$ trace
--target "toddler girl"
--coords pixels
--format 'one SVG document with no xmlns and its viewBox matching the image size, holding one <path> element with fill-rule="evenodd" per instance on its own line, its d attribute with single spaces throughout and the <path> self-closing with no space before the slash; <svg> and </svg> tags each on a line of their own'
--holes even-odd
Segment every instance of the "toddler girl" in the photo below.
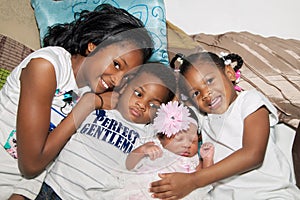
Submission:
<svg viewBox="0 0 300 200">
<path fill-rule="evenodd" d="M 257 90 L 242 91 L 238 94 L 235 89 L 236 74 L 230 63 L 237 62 L 237 69 L 241 67 L 242 59 L 237 54 L 232 54 L 222 57 L 210 52 L 203 52 L 191 55 L 183 59 L 183 63 L 180 67 L 180 72 L 184 77 L 185 81 L 180 85 L 193 104 L 197 106 L 204 115 L 202 131 L 204 141 L 209 141 L 214 144 L 215 148 L 214 160 L 215 164 L 213 166 L 191 174 L 169 174 L 161 175 L 162 180 L 152 183 L 151 191 L 154 192 L 154 197 L 161 198 L 181 198 L 197 188 L 214 183 L 214 188 L 211 192 L 212 199 L 241 199 L 245 200 L 249 199 L 299 199 L 300 194 L 299 190 L 291 180 L 292 167 L 275 142 L 274 126 L 278 122 L 277 111 L 270 101 Z"/>
</svg>

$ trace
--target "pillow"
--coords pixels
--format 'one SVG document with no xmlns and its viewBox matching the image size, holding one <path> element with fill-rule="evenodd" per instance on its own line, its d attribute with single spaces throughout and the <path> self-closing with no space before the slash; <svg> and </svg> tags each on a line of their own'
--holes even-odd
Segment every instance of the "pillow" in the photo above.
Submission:
<svg viewBox="0 0 300 200">
<path fill-rule="evenodd" d="M 34 51 L 28 47 L 9 37 L 4 35 L 0 34 L 0 83 L 0 90 L 5 83 L 7 78 L 7 77 L 14 68 L 27 56 Z"/>
<path fill-rule="evenodd" d="M 11 72 L 5 69 L 1 68 L 0 69 L 0 90 L 2 88 L 5 83 L 7 78 L 10 73 Z"/>
<path fill-rule="evenodd" d="M 51 26 L 58 23 L 63 23 L 70 22 L 74 20 L 74 13 L 79 12 L 83 10 L 92 10 L 99 5 L 104 3 L 108 3 L 116 7 L 125 9 L 130 13 L 141 20 L 145 25 L 145 26 L 152 36 L 154 43 L 154 53 L 150 59 L 151 62 L 160 62 L 168 66 L 167 42 L 166 29 L 166 19 L 164 1 L 162 0 L 153 0 L 149 1 L 141 0 L 65 0 L 61 1 L 49 0 L 31 0 L 31 4 L 34 10 L 35 16 L 40 33 L 40 41 L 42 41 L 47 31 L 48 26 Z"/>
</svg>

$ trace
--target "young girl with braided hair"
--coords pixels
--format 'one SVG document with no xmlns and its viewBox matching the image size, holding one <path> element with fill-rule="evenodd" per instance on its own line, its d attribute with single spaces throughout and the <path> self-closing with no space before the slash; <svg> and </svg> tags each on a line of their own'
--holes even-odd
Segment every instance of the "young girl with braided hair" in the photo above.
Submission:
<svg viewBox="0 0 300 200">
<path fill-rule="evenodd" d="M 108 4 L 102 4 L 93 11 L 83 11 L 75 21 L 69 24 L 58 24 L 50 29 L 44 40 L 44 47 L 32 53 L 19 64 L 12 72 L 0 92 L 0 189 L 0 199 L 34 199 L 38 193 L 42 184 L 47 166 L 53 161 L 87 115 L 96 108 L 111 109 L 114 105 L 111 91 L 114 87 L 119 85 L 120 81 L 127 72 L 147 61 L 152 54 L 153 46 L 152 38 L 142 22 L 123 9 L 116 8 Z M 80 101 L 76 104 L 79 97 Z M 89 92 L 82 96 L 87 91 Z"/>
<path fill-rule="evenodd" d="M 292 168 L 287 159 L 277 145 L 275 141 L 275 136 L 274 127 L 278 121 L 277 112 L 275 108 L 268 99 L 255 89 L 247 91 L 236 92 L 233 84 L 236 80 L 235 71 L 230 64 L 231 62 L 240 61 L 237 68 L 241 67 L 242 62 L 240 57 L 235 54 L 229 54 L 223 58 L 211 52 L 204 52 L 191 55 L 183 59 L 183 63 L 180 67 L 180 72 L 183 76 L 181 80 L 185 80 L 180 85 L 193 104 L 197 106 L 200 112 L 204 113 L 202 125 L 202 136 L 204 141 L 213 143 L 215 147 L 214 161 L 214 165 L 191 174 L 175 173 L 159 175 L 163 179 L 152 183 L 150 191 L 154 193 L 153 197 L 164 199 L 178 199 L 183 197 L 195 189 L 212 183 L 214 188 L 210 194 L 213 199 L 235 199 L 239 200 L 256 199 L 299 199 L 300 194 L 299 190 L 292 181 Z"/>
</svg>

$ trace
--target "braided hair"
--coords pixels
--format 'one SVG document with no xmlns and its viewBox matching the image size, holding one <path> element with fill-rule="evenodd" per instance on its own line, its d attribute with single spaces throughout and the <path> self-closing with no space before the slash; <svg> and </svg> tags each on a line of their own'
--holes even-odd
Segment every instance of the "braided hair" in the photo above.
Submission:
<svg viewBox="0 0 300 200">
<path fill-rule="evenodd" d="M 233 68 L 236 73 L 242 66 L 244 62 L 241 56 L 237 55 L 239 54 L 230 53 L 230 54 L 223 56 L 222 58 L 224 61 L 229 60 L 232 62 L 236 62 L 237 63 Z"/>
<path fill-rule="evenodd" d="M 80 13 L 75 13 L 75 19 L 72 23 L 58 24 L 48 28 L 48 31 L 43 40 L 43 46 L 59 46 L 64 48 L 71 53 L 71 55 L 79 54 L 83 56 L 87 56 L 86 51 L 90 42 L 97 46 L 101 44 L 101 48 L 119 42 L 127 41 L 132 42 L 143 52 L 144 62 L 148 60 L 152 54 L 153 48 L 153 42 L 151 37 L 141 20 L 138 19 L 123 9 L 114 7 L 108 4 L 101 4 L 92 11 L 85 10 Z"/>
<path fill-rule="evenodd" d="M 198 62 L 205 63 L 209 63 L 213 66 L 216 66 L 220 68 L 221 69 L 225 69 L 225 60 L 231 60 L 232 63 L 235 62 L 237 63 L 235 67 L 233 68 L 236 73 L 242 66 L 243 64 L 243 59 L 237 54 L 231 53 L 222 57 L 220 57 L 216 54 L 211 52 L 201 52 L 199 53 L 192 54 L 187 57 L 182 57 L 183 62 L 182 63 L 180 67 L 180 73 L 184 75 L 187 70 L 192 66 L 192 63 Z"/>
</svg>

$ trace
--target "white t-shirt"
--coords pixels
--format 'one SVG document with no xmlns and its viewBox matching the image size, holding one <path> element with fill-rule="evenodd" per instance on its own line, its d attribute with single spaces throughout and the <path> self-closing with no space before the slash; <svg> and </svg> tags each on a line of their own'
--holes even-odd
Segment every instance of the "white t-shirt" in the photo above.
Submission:
<svg viewBox="0 0 300 200">
<path fill-rule="evenodd" d="M 270 135 L 267 147 L 265 158 L 262 166 L 241 175 L 230 177 L 215 184 L 214 188 L 211 192 L 213 199 L 237 199 L 235 200 L 259 199 L 263 200 L 268 199 L 299 199 L 300 195 L 299 191 L 295 185 L 291 181 L 291 167 L 288 161 L 275 142 L 274 125 L 278 122 L 277 112 L 275 108 L 266 97 L 256 90 L 240 92 L 237 98 L 230 106 L 228 110 L 223 114 L 209 114 L 204 118 L 203 123 L 202 132 L 204 141 L 208 141 L 213 143 L 215 147 L 214 161 L 216 163 L 233 153 L 242 147 L 243 132 L 244 124 L 244 119 L 262 106 L 266 106 L 270 113 L 269 115 L 270 123 Z"/>
<path fill-rule="evenodd" d="M 126 182 L 123 175 L 126 170 L 125 161 L 128 153 L 146 141 L 153 137 L 153 131 L 150 127 L 143 124 L 136 124 L 125 120 L 117 110 L 98 110 L 91 113 L 80 126 L 77 131 L 63 149 L 55 161 L 54 165 L 49 171 L 46 177 L 45 181 L 56 193 L 60 197 L 65 200 L 70 199 L 103 199 L 105 195 L 114 189 L 123 188 Z"/>
<path fill-rule="evenodd" d="M 52 128 L 54 128 L 66 115 L 71 109 L 62 110 L 60 106 L 65 105 L 63 93 L 72 90 L 77 90 L 78 88 L 76 84 L 71 64 L 71 55 L 67 51 L 60 47 L 47 47 L 35 51 L 22 61 L 11 73 L 8 77 L 6 83 L 0 91 L 0 145 L 1 143 L 0 152 L 0 186 L 1 190 L 0 195 L 0 199 L 6 199 L 13 193 L 23 194 L 25 196 L 33 200 L 38 193 L 44 177 L 44 173 L 34 179 L 28 180 L 21 177 L 18 167 L 16 156 L 15 138 L 16 122 L 16 118 L 20 92 L 20 77 L 22 69 L 26 67 L 29 61 L 34 58 L 44 58 L 53 64 L 56 76 L 57 86 L 57 92 L 54 98 L 52 107 L 51 120 Z"/>
</svg>

